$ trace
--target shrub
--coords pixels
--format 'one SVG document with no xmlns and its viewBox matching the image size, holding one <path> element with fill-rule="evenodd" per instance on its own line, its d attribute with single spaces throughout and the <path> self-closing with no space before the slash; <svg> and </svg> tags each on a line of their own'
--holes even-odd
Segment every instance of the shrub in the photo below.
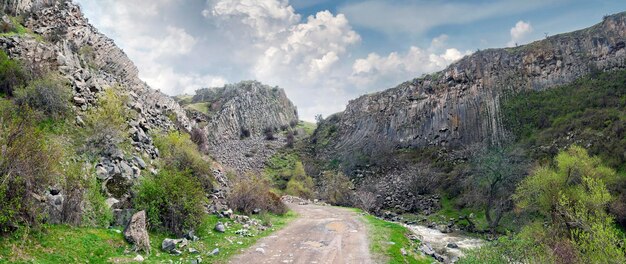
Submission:
<svg viewBox="0 0 626 264">
<path fill-rule="evenodd" d="M 0 92 L 9 96 L 13 96 L 13 92 L 17 87 L 24 86 L 28 82 L 28 78 L 27 74 L 23 69 L 20 64 L 17 60 L 10 59 L 6 53 L 0 50 Z"/>
<path fill-rule="evenodd" d="M 240 136 L 240 140 L 241 139 L 249 138 L 251 134 L 249 129 L 241 128 Z"/>
<path fill-rule="evenodd" d="M 545 241 L 537 240 L 536 243 L 542 243 L 551 249 L 551 253 L 559 259 L 565 259 L 580 263 L 626 263 L 626 257 L 623 239 L 612 218 L 607 214 L 606 210 L 612 199 L 607 187 L 615 184 L 619 179 L 615 171 L 603 165 L 601 160 L 596 157 L 590 157 L 584 148 L 573 146 L 562 152 L 554 159 L 556 166 L 542 166 L 537 168 L 535 172 L 520 183 L 514 196 L 519 209 L 536 214 L 547 220 L 547 224 L 539 223 L 535 224 L 540 233 L 545 234 Z"/>
<path fill-rule="evenodd" d="M 31 108 L 41 111 L 46 115 L 54 119 L 64 118 L 70 110 L 70 105 L 71 91 L 68 85 L 62 80 L 60 76 L 51 75 L 34 81 L 24 88 L 18 89 L 15 92 L 15 101 L 17 104 L 22 106 L 27 105 Z"/>
<path fill-rule="evenodd" d="M 198 148 L 191 140 L 189 135 L 185 133 L 176 132 L 172 132 L 165 135 L 157 135 L 155 138 L 155 146 L 159 149 L 164 167 L 172 170 L 181 171 L 179 172 L 187 171 L 200 183 L 204 190 L 208 192 L 212 191 L 212 173 L 209 161 L 204 159 Z"/>
<path fill-rule="evenodd" d="M 9 101 L 0 101 L 0 233 L 13 231 L 19 226 L 24 225 L 32 227 L 38 225 L 44 218 L 43 212 L 39 202 L 43 199 L 38 195 L 43 193 L 51 180 L 60 174 L 59 166 L 61 154 L 61 148 L 56 144 L 48 140 L 46 136 L 34 126 L 35 117 L 32 111 L 27 107 L 16 110 Z"/>
<path fill-rule="evenodd" d="M 298 161 L 295 164 L 295 165 L 289 180 L 287 184 L 285 192 L 288 194 L 304 198 L 313 198 L 313 190 L 314 186 L 313 179 L 307 175 L 304 169 L 302 162 Z"/>
<path fill-rule="evenodd" d="M 204 215 L 204 206 L 207 201 L 201 186 L 189 172 L 163 169 L 157 175 L 143 178 L 139 185 L 136 188 L 136 195 L 134 198 L 135 209 L 140 210 L 146 210 L 150 229 L 154 230 L 171 232 L 177 235 L 182 235 L 185 231 L 196 229 L 201 222 Z"/>
<path fill-rule="evenodd" d="M 263 211 L 281 215 L 286 213 L 288 210 L 278 195 L 270 191 L 270 182 L 261 176 L 252 174 L 240 179 L 236 180 L 228 197 L 228 205 L 236 211 L 247 214 L 251 214 L 256 209 L 260 209 Z"/>
<path fill-rule="evenodd" d="M 288 148 L 292 148 L 294 147 L 295 139 L 294 132 L 290 131 L 289 131 L 286 137 L 286 145 Z"/>
<path fill-rule="evenodd" d="M 127 127 L 126 121 L 130 118 L 130 113 L 128 109 L 125 105 L 127 98 L 117 93 L 115 87 L 110 87 L 99 95 L 97 107 L 91 108 L 86 116 L 85 121 L 87 125 L 87 138 L 86 151 L 95 154 L 102 154 L 110 148 L 115 147 L 126 141 L 128 137 L 125 134 Z"/>
<path fill-rule="evenodd" d="M 352 190 L 354 186 L 347 176 L 341 172 L 326 171 L 322 173 L 322 178 L 321 195 L 323 199 L 330 203 L 335 205 L 346 206 L 350 206 L 353 200 L 352 194 Z"/>
<path fill-rule="evenodd" d="M 274 135 L 274 128 L 268 127 L 264 129 L 263 132 L 266 140 L 274 140 L 277 138 Z"/>
<path fill-rule="evenodd" d="M 100 186 L 97 180 L 97 178 L 92 175 L 88 175 L 88 179 L 86 182 L 86 187 L 84 201 L 84 206 L 82 214 L 82 225 L 85 226 L 108 227 L 113 220 L 113 215 L 106 202 L 106 198 L 103 194 Z"/>
</svg>

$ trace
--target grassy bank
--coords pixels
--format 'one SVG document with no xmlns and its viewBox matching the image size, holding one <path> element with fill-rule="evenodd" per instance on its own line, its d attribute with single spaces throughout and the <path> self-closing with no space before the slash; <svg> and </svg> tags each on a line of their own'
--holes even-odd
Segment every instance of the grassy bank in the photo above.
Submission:
<svg viewBox="0 0 626 264">
<path fill-rule="evenodd" d="M 8 237 L 0 238 L 0 263 L 112 263 L 130 263 L 137 254 L 130 252 L 131 246 L 125 242 L 122 233 L 122 228 L 105 229 L 99 228 L 85 228 L 71 227 L 64 225 L 52 225 L 43 227 L 41 231 L 25 233 Z M 296 217 L 295 213 L 291 212 L 283 216 L 268 215 L 256 218 L 262 221 L 272 223 L 272 227 L 264 231 L 251 231 L 254 236 L 242 236 L 234 233 L 238 230 L 243 229 L 242 225 L 226 219 L 218 219 L 215 215 L 207 216 L 196 234 L 201 240 L 194 242 L 190 242 L 189 246 L 182 249 L 183 254 L 179 256 L 173 256 L 160 250 L 161 242 L 166 238 L 174 238 L 168 234 L 156 233 L 150 233 L 151 245 L 151 255 L 142 254 L 147 263 L 158 263 L 171 260 L 175 262 L 186 263 L 193 259 L 202 258 L 204 263 L 225 263 L 228 259 L 242 250 L 252 245 L 259 239 L 279 230 Z M 218 233 L 212 230 L 218 221 L 227 222 L 229 226 L 225 233 Z M 187 248 L 193 248 L 199 251 L 199 254 L 190 254 Z M 216 247 L 220 253 L 214 256 L 209 255 Z"/>
<path fill-rule="evenodd" d="M 370 241 L 370 249 L 377 263 L 388 263 L 393 264 L 398 263 L 413 263 L 417 264 L 426 263 L 432 263 L 433 259 L 422 255 L 418 250 L 420 241 L 414 241 L 408 238 L 410 231 L 400 224 L 385 221 L 368 214 L 363 214 L 363 222 L 367 223 Z M 364 213 L 359 209 L 353 209 L 360 214 Z"/>
</svg>

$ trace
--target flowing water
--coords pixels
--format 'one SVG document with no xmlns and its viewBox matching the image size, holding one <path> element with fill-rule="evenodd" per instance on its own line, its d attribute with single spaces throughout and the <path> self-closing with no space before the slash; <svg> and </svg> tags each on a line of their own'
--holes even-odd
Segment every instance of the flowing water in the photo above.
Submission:
<svg viewBox="0 0 626 264">
<path fill-rule="evenodd" d="M 457 259 L 463 256 L 463 250 L 471 249 L 479 247 L 484 243 L 484 240 L 465 236 L 458 233 L 443 233 L 439 230 L 418 225 L 406 225 L 413 233 L 417 235 L 424 245 L 429 245 L 437 254 L 445 256 L 450 260 Z M 455 244 L 458 248 L 452 248 Z"/>
</svg>

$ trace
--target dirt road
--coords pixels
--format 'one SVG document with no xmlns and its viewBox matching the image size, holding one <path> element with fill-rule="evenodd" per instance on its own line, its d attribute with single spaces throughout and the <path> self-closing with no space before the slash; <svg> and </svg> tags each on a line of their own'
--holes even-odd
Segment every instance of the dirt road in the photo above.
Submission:
<svg viewBox="0 0 626 264">
<path fill-rule="evenodd" d="M 289 263 L 299 264 L 310 263 L 324 264 L 331 263 L 355 263 L 364 264 L 373 263 L 370 253 L 366 227 L 360 220 L 358 214 L 349 210 L 341 208 L 326 206 L 289 204 L 290 208 L 299 214 L 298 218 L 272 235 L 261 239 L 253 246 L 234 258 L 229 262 L 234 264 Z"/>
</svg>

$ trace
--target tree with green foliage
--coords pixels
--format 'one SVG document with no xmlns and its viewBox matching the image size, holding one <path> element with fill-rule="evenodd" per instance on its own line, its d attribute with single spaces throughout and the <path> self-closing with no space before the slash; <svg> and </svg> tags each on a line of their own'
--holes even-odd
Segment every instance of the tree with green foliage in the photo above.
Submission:
<svg viewBox="0 0 626 264">
<path fill-rule="evenodd" d="M 514 197 L 520 210 L 537 214 L 548 221 L 547 227 L 543 230 L 547 245 L 558 258 L 563 258 L 562 244 L 571 245 L 571 250 L 566 251 L 568 256 L 577 262 L 584 263 L 626 263 L 625 247 L 612 218 L 607 212 L 608 203 L 613 199 L 606 186 L 615 185 L 619 180 L 615 171 L 605 166 L 599 158 L 589 156 L 586 150 L 577 146 L 573 146 L 559 154 L 554 158 L 555 166 L 539 166 L 532 175 L 522 181 L 517 190 Z"/>
<path fill-rule="evenodd" d="M 501 147 L 492 146 L 476 154 L 472 162 L 474 172 L 470 174 L 466 181 L 466 190 L 464 196 L 473 204 L 483 208 L 490 232 L 494 233 L 505 213 L 513 208 L 513 202 L 511 198 L 511 193 L 513 193 L 517 184 L 524 176 L 526 167 L 522 152 L 518 149 L 508 150 Z"/>
<path fill-rule="evenodd" d="M 471 251 L 458 263 L 626 263 L 626 253 L 623 235 L 615 226 L 613 219 L 607 212 L 607 207 L 612 198 L 608 186 L 620 181 L 615 171 L 605 166 L 599 158 L 589 156 L 586 150 L 577 146 L 573 146 L 554 157 L 554 164 L 537 167 L 534 172 L 520 183 L 513 197 L 519 211 L 535 216 L 535 221 L 525 225 L 518 234 L 503 237 L 479 249 Z"/>
</svg>

